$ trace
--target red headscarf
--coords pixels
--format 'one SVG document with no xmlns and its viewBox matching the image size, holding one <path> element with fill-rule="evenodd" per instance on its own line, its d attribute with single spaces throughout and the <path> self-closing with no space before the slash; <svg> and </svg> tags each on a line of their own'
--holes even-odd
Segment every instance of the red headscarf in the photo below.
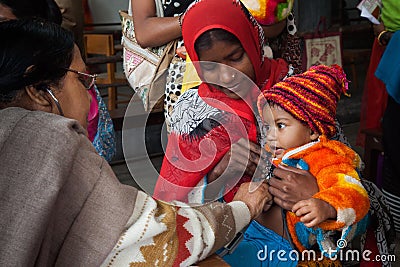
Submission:
<svg viewBox="0 0 400 267">
<path fill-rule="evenodd" d="M 248 55 L 253 65 L 256 76 L 256 85 L 261 86 L 269 76 L 269 70 L 270 66 L 268 60 L 264 62 L 263 48 L 264 40 L 264 33 L 261 27 L 242 4 L 239 0 L 201 0 L 194 3 L 189 7 L 183 18 L 182 31 L 186 50 L 192 61 L 198 61 L 199 59 L 194 47 L 195 41 L 205 32 L 212 29 L 224 29 L 237 37 Z"/>
</svg>

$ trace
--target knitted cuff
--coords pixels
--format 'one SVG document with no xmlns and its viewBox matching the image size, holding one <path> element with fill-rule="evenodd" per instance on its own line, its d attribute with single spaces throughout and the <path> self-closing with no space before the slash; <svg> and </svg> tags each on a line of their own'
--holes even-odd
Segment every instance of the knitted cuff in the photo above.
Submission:
<svg viewBox="0 0 400 267">
<path fill-rule="evenodd" d="M 236 229 L 235 228 L 236 232 L 237 233 L 245 227 L 249 223 L 251 219 L 251 215 L 249 209 L 245 203 L 241 201 L 234 201 L 227 204 L 232 207 L 232 212 L 234 216 Z"/>
</svg>

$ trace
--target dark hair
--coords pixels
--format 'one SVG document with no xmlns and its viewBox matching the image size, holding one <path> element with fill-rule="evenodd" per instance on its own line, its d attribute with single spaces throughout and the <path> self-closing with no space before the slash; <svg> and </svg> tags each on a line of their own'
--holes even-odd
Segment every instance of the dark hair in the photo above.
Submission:
<svg viewBox="0 0 400 267">
<path fill-rule="evenodd" d="M 18 18 L 26 18 L 35 17 L 44 19 L 55 23 L 61 25 L 62 19 L 62 15 L 60 9 L 54 0 L 0 0 L 0 4 L 9 7 L 14 15 Z"/>
<path fill-rule="evenodd" d="M 70 65 L 73 59 L 74 43 L 72 33 L 62 28 L 58 25 L 44 20 L 34 19 L 21 19 L 19 20 L 11 20 L 0 23 L 0 35 L 2 39 L 0 43 L 0 103 L 10 102 L 14 100 L 17 94 L 25 87 L 31 85 L 39 90 L 43 90 L 50 85 L 58 85 L 63 77 L 66 75 L 66 70 Z"/>
<path fill-rule="evenodd" d="M 221 29 L 211 29 L 201 34 L 195 42 L 194 46 L 197 54 L 201 51 L 207 50 L 211 48 L 213 43 L 213 41 L 224 41 L 233 44 L 237 44 L 241 45 L 241 43 L 239 39 L 233 34 L 225 30 Z"/>
</svg>

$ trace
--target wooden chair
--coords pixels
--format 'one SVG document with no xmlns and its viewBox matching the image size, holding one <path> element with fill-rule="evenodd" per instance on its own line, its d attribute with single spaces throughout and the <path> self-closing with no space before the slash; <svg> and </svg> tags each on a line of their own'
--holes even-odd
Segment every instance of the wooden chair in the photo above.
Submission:
<svg viewBox="0 0 400 267">
<path fill-rule="evenodd" d="M 118 94 L 117 88 L 121 86 L 130 86 L 123 72 L 116 72 L 116 62 L 122 62 L 122 57 L 115 54 L 113 34 L 109 33 L 101 34 L 93 33 L 84 33 L 84 39 L 86 62 L 87 66 L 95 65 L 106 64 L 106 73 L 98 73 L 98 75 L 96 83 L 99 88 L 108 88 L 108 109 L 111 110 L 116 109 L 118 104 L 129 103 L 130 97 L 133 95 L 122 94 Z M 123 100 L 118 100 L 118 96 L 124 96 L 127 98 Z"/>
</svg>

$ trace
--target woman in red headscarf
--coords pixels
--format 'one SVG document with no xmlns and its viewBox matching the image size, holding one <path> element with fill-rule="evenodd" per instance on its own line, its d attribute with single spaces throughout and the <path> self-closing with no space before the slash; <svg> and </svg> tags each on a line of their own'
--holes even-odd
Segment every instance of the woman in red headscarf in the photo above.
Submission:
<svg viewBox="0 0 400 267">
<path fill-rule="evenodd" d="M 155 198 L 167 201 L 173 199 L 191 202 L 203 202 L 205 197 L 203 184 L 208 184 L 207 189 L 212 193 L 206 198 L 215 198 L 217 193 L 225 195 L 225 200 L 230 202 L 237 187 L 241 182 L 250 180 L 255 170 L 261 154 L 261 150 L 259 144 L 255 104 L 260 88 L 265 85 L 271 85 L 284 78 L 288 71 L 288 65 L 282 60 L 270 60 L 263 55 L 264 34 L 262 28 L 239 1 L 223 0 L 196 1 L 184 14 L 182 31 L 187 52 L 195 64 L 197 71 L 204 82 L 196 89 L 191 89 L 181 96 L 174 110 L 166 154 L 154 193 Z M 231 163 L 227 169 L 225 164 L 220 165 L 221 161 L 230 161 Z M 208 62 L 195 63 L 200 60 Z M 224 177 L 228 179 L 215 179 Z M 215 181 L 211 187 L 211 181 Z M 227 187 L 221 191 L 221 187 Z"/>
</svg>

